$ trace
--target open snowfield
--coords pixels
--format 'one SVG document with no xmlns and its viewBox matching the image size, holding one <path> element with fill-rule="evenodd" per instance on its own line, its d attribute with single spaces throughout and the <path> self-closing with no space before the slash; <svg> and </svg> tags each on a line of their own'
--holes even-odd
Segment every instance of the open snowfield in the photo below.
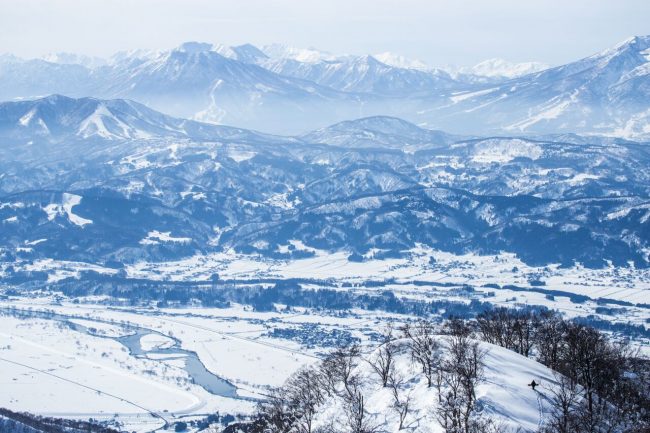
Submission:
<svg viewBox="0 0 650 433">
<path fill-rule="evenodd" d="M 330 254 L 320 251 L 313 257 L 299 260 L 285 261 L 233 254 L 198 255 L 182 261 L 154 263 L 142 262 L 126 268 L 131 277 L 175 281 L 206 281 L 216 272 L 223 279 L 243 280 L 248 279 L 274 279 L 301 278 L 333 282 L 340 290 L 373 293 L 389 289 L 399 297 L 429 300 L 453 300 L 465 302 L 474 299 L 501 305 L 541 305 L 561 312 L 570 318 L 591 316 L 614 323 L 642 325 L 650 318 L 650 270 L 610 266 L 603 269 L 592 269 L 579 266 L 564 268 L 558 265 L 530 267 L 509 253 L 495 256 L 463 255 L 459 256 L 422 247 L 411 251 L 407 257 L 381 260 L 369 258 L 363 262 L 353 262 L 342 252 Z M 601 306 L 610 306 L 620 310 L 618 314 L 605 314 L 600 310 Z M 386 281 L 381 287 L 369 287 L 368 281 Z M 474 294 L 457 293 L 465 287 L 471 287 Z M 570 298 L 575 294 L 581 298 L 579 302 Z"/>
<path fill-rule="evenodd" d="M 367 340 L 371 330 L 366 325 L 383 319 L 378 315 L 340 317 L 307 315 L 300 313 L 256 313 L 240 306 L 224 309 L 183 309 L 152 311 L 147 309 L 109 308 L 99 305 L 55 301 L 51 298 L 19 298 L 0 302 L 3 315 L 0 322 L 0 381 L 3 385 L 0 395 L 0 407 L 62 417 L 109 419 L 114 417 L 131 430 L 140 432 L 151 431 L 180 417 L 199 418 L 211 413 L 232 414 L 249 414 L 255 409 L 255 401 L 265 394 L 270 386 L 279 386 L 295 371 L 305 364 L 316 362 L 327 348 L 319 347 L 306 348 L 294 341 L 274 338 L 266 334 L 274 328 L 294 328 L 306 323 L 328 329 L 347 329 L 361 340 Z M 237 397 L 225 397 L 208 392 L 200 384 L 192 382 L 185 368 L 185 355 L 157 352 L 173 345 L 178 340 L 182 349 L 193 352 L 211 373 L 226 380 L 236 387 Z M 142 351 L 152 351 L 143 356 L 135 356 L 116 338 L 133 334 L 134 330 L 145 334 L 137 340 Z M 69 327 L 68 322 L 89 329 L 93 334 Z M 51 318 L 43 316 L 44 312 L 57 314 Z M 22 314 L 10 313 L 10 309 L 17 309 Z"/>
<path fill-rule="evenodd" d="M 132 356 L 124 345 L 110 338 L 96 336 L 73 330 L 62 321 L 37 318 L 18 318 L 3 315 L 0 325 L 0 381 L 1 385 L 0 406 L 12 409 L 60 417 L 115 419 L 124 423 L 129 431 L 151 431 L 178 417 L 190 415 L 220 412 L 225 413 L 249 412 L 254 405 L 248 401 L 229 399 L 210 393 L 192 381 L 184 369 L 184 362 L 165 357 L 161 360 Z M 157 336 L 144 338 L 143 348 L 160 348 L 173 340 Z M 107 324 L 88 318 L 70 320 L 85 324 L 93 323 L 100 327 Z"/>
<path fill-rule="evenodd" d="M 505 253 L 498 255 L 456 255 L 435 250 L 422 246 L 409 251 L 403 258 L 375 259 L 370 252 L 363 262 L 350 261 L 346 252 L 331 253 L 312 249 L 307 250 L 315 253 L 314 257 L 292 260 L 280 260 L 231 252 L 192 256 L 178 261 L 156 262 L 138 262 L 125 268 L 128 277 L 162 281 L 208 281 L 215 272 L 224 280 L 303 278 L 340 281 L 361 284 L 369 280 L 373 281 L 392 280 L 401 283 L 416 281 L 444 284 L 471 285 L 477 287 L 488 285 L 506 286 L 511 285 L 533 290 L 538 288 L 530 282 L 542 282 L 542 288 L 563 291 L 596 299 L 603 298 L 630 303 L 650 303 L 650 269 L 637 269 L 632 266 L 626 267 L 609 266 L 602 269 L 591 269 L 578 265 L 571 267 L 562 267 L 558 264 L 541 267 L 529 266 L 512 254 Z M 108 275 L 115 274 L 117 270 L 88 263 L 60 261 L 48 259 L 31 262 L 11 264 L 18 270 L 48 272 L 48 282 L 55 282 L 67 278 L 78 278 L 82 271 L 91 271 Z M 300 249 L 308 249 L 296 241 L 290 241 Z"/>
<path fill-rule="evenodd" d="M 263 397 L 271 386 L 279 386 L 300 367 L 317 362 L 330 348 L 323 346 L 324 336 L 335 330 L 347 333 L 367 347 L 387 320 L 405 321 L 406 317 L 388 313 L 354 310 L 347 314 L 320 312 L 296 308 L 290 311 L 256 312 L 249 307 L 234 304 L 228 308 L 167 308 L 107 307 L 90 298 L 77 302 L 50 296 L 34 297 L 11 297 L 0 301 L 0 384 L 0 406 L 43 414 L 81 418 L 115 419 L 131 430 L 142 432 L 154 431 L 180 418 L 195 419 L 213 413 L 248 414 L 255 409 L 255 400 Z M 478 391 L 486 414 L 509 414 L 504 421 L 534 428 L 539 420 L 540 403 L 525 385 L 534 377 L 543 384 L 551 384 L 551 373 L 538 363 L 501 348 L 490 346 L 487 357 L 486 382 Z M 220 395 L 207 391 L 199 379 L 193 383 L 185 363 L 193 352 L 211 374 L 227 381 L 237 392 L 232 395 Z M 400 296 L 462 298 L 448 287 L 435 289 L 406 284 L 389 287 Z M 388 413 L 386 392 L 380 390 L 369 399 L 369 408 L 379 414 Z M 592 307 L 587 303 L 576 305 L 564 301 L 566 316 L 586 314 Z M 132 354 L 123 342 L 132 335 L 145 356 Z M 498 293 L 490 301 L 507 304 L 509 296 L 521 296 L 522 292 Z M 647 318 L 647 310 L 630 310 L 640 323 Z M 417 401 L 428 401 L 427 390 L 418 385 L 413 392 L 424 393 Z M 302 339 L 293 339 L 291 335 L 273 332 L 296 330 Z M 361 286 L 349 290 L 372 290 Z M 638 341 L 646 350 L 648 342 Z M 539 294 L 539 302 L 549 300 Z"/>
<path fill-rule="evenodd" d="M 295 370 L 319 360 L 333 345 L 352 338 L 367 348 L 387 320 L 404 321 L 410 318 L 380 311 L 318 311 L 297 307 L 270 312 L 255 311 L 249 306 L 233 304 L 228 308 L 131 306 L 107 305 L 107 297 L 96 296 L 74 299 L 44 290 L 0 298 L 0 407 L 51 415 L 81 418 L 115 419 L 130 431 L 151 432 L 179 419 L 198 419 L 210 414 L 251 414 L 255 409 L 256 401 L 266 395 L 270 387 L 280 386 Z M 650 313 L 650 275 L 649 271 L 615 267 L 598 270 L 552 266 L 541 268 L 528 267 L 511 255 L 489 256 L 455 256 L 421 248 L 400 259 L 375 260 L 369 257 L 363 263 L 351 262 L 344 253 L 328 254 L 318 251 L 313 258 L 285 261 L 230 254 L 199 255 L 183 261 L 160 263 L 138 263 L 127 268 L 129 277 L 153 280 L 207 282 L 215 272 L 232 287 L 266 286 L 288 278 L 302 278 L 304 290 L 324 288 L 364 295 L 376 295 L 390 290 L 398 299 L 429 302 L 449 301 L 467 304 L 475 301 L 507 306 L 544 306 L 561 312 L 566 318 L 587 317 L 621 325 L 646 326 Z M 487 382 L 479 391 L 487 413 L 509 413 L 509 421 L 534 429 L 539 420 L 540 401 L 522 385 L 537 376 L 544 384 L 551 381 L 550 373 L 537 363 L 499 348 L 491 348 L 488 355 Z M 50 272 L 52 282 L 92 267 L 98 272 L 105 272 L 95 265 L 50 261 L 30 263 L 31 269 Z M 380 390 L 368 402 L 379 413 L 387 413 L 385 392 Z M 633 342 L 645 353 L 650 353 L 649 339 L 639 337 Z"/>
<path fill-rule="evenodd" d="M 542 280 L 547 288 L 565 291 L 594 298 L 607 298 L 634 303 L 650 303 L 650 271 L 645 269 L 625 268 L 611 266 L 603 269 L 591 269 L 580 266 L 565 268 L 555 265 L 540 267 L 528 266 L 511 254 L 481 256 L 468 254 L 460 256 L 420 247 L 412 250 L 406 258 L 375 260 L 370 257 L 362 263 L 349 261 L 346 252 L 328 253 L 320 251 L 312 258 L 288 261 L 268 259 L 231 253 L 225 254 L 200 255 L 174 262 L 152 263 L 142 262 L 126 268 L 130 277 L 178 281 L 183 280 L 206 281 L 215 271 L 223 278 L 243 279 L 250 278 L 301 278 L 330 279 L 335 275 L 337 280 L 360 282 L 371 280 L 395 279 L 402 282 L 415 280 L 442 283 L 465 284 L 480 286 L 487 284 L 510 285 L 530 287 L 530 280 Z"/>
</svg>

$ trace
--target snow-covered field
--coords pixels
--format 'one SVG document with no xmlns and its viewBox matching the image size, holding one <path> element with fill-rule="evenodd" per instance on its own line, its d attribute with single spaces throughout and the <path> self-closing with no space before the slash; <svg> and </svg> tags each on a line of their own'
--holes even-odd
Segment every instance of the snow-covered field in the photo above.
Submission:
<svg viewBox="0 0 650 433">
<path fill-rule="evenodd" d="M 347 314 L 319 312 L 297 308 L 272 312 L 256 312 L 245 306 L 235 305 L 228 308 L 171 308 L 161 309 L 106 306 L 91 298 L 74 301 L 50 296 L 14 297 L 0 301 L 0 384 L 0 407 L 51 415 L 81 418 L 114 419 L 125 424 L 124 428 L 141 432 L 152 431 L 178 419 L 196 419 L 212 413 L 231 414 L 249 414 L 255 409 L 255 400 L 263 397 L 271 386 L 279 386 L 300 367 L 317 362 L 329 349 L 319 344 L 323 336 L 335 329 L 347 333 L 369 349 L 376 334 L 388 320 L 406 320 L 402 315 L 354 310 Z M 498 347 L 490 347 L 487 370 L 488 382 L 479 390 L 487 410 L 510 413 L 513 421 L 533 428 L 539 419 L 536 396 L 527 394 L 526 381 L 534 377 L 550 383 L 550 373 L 535 362 Z M 206 391 L 199 379 L 193 383 L 185 364 L 188 353 L 194 353 L 209 372 L 236 387 L 236 396 L 222 396 Z M 135 355 L 119 340 L 134 334 L 145 355 Z M 381 414 L 385 399 L 381 391 L 369 400 L 369 407 Z M 291 334 L 276 334 L 273 330 L 296 330 L 309 341 L 291 339 Z M 422 286 L 402 286 L 403 294 L 414 293 L 424 296 Z M 179 341 L 183 353 L 164 352 L 174 346 Z M 647 319 L 647 312 L 636 312 L 639 321 Z M 589 306 L 578 305 L 574 314 Z M 568 306 L 564 312 L 572 313 Z"/>
<path fill-rule="evenodd" d="M 378 260 L 369 259 L 361 263 L 349 261 L 345 252 L 327 253 L 318 251 L 313 258 L 287 261 L 269 259 L 230 253 L 199 255 L 179 261 L 155 263 L 141 262 L 127 268 L 128 275 L 133 277 L 177 281 L 184 280 L 207 281 L 213 273 L 217 273 L 223 278 L 309 278 L 357 282 L 393 279 L 400 282 L 416 280 L 440 283 L 467 284 L 480 287 L 486 284 L 513 285 L 530 288 L 532 280 L 544 281 L 546 289 L 560 290 L 593 298 L 607 298 L 634 303 L 650 303 L 650 271 L 646 269 L 624 268 L 611 266 L 603 269 L 591 269 L 579 266 L 569 268 L 556 265 L 541 267 L 528 266 L 512 254 L 490 255 L 482 256 L 469 254 L 460 256 L 420 247 L 415 249 L 405 258 Z"/>
<path fill-rule="evenodd" d="M 106 305 L 107 298 L 99 296 L 72 299 L 47 291 L 0 297 L 0 407 L 64 417 L 114 419 L 130 431 L 149 432 L 181 419 L 198 419 L 210 414 L 250 414 L 271 387 L 279 386 L 300 367 L 317 362 L 327 352 L 334 338 L 356 339 L 367 349 L 379 330 L 388 320 L 405 321 L 407 317 L 379 311 L 318 311 L 296 307 L 270 312 L 253 311 L 251 307 L 233 304 L 228 308 L 131 306 Z M 531 268 L 512 256 L 457 256 L 418 248 L 402 259 L 374 260 L 371 252 L 363 263 L 349 261 L 345 253 L 329 254 L 317 251 L 313 258 L 286 261 L 231 254 L 216 254 L 167 263 L 138 263 L 127 268 L 128 276 L 153 280 L 206 282 L 217 272 L 222 281 L 250 280 L 304 278 L 303 288 L 314 289 L 325 288 L 360 294 L 375 294 L 389 290 L 402 299 L 425 301 L 487 302 L 498 305 L 540 305 L 560 311 L 567 318 L 589 316 L 613 323 L 645 326 L 650 316 L 650 275 L 649 271 L 614 267 L 598 270 L 554 266 Z M 491 348 L 488 357 L 488 383 L 480 391 L 488 410 L 505 411 L 499 402 L 507 401 L 512 420 L 533 429 L 539 420 L 539 403 L 520 383 L 534 376 L 550 382 L 550 373 L 529 359 L 511 359 L 516 355 L 499 348 Z M 48 271 L 52 283 L 86 269 L 109 274 L 116 271 L 89 264 L 51 261 L 29 263 L 30 269 Z M 371 408 L 381 414 L 385 399 L 381 390 L 368 401 Z M 646 353 L 650 352 L 649 341 L 640 337 L 634 342 Z M 585 295 L 581 300 L 572 299 L 572 294 Z"/>
<path fill-rule="evenodd" d="M 640 303 L 650 303 L 650 269 L 611 266 L 600 269 L 592 269 L 581 266 L 563 267 L 558 264 L 541 267 L 529 266 L 512 254 L 505 253 L 498 255 L 457 255 L 434 250 L 421 246 L 410 251 L 402 258 L 374 259 L 371 251 L 363 262 L 350 261 L 346 252 L 329 253 L 304 247 L 299 241 L 291 240 L 289 244 L 298 250 L 304 249 L 316 253 L 313 257 L 294 260 L 280 260 L 230 252 L 204 255 L 200 254 L 182 260 L 162 262 L 139 262 L 125 267 L 128 277 L 162 281 L 209 281 L 215 272 L 223 279 L 276 279 L 297 278 L 316 279 L 361 284 L 369 280 L 376 281 L 391 280 L 401 283 L 415 281 L 441 284 L 470 285 L 476 287 L 488 285 L 506 286 L 510 285 L 533 290 L 541 288 L 531 282 L 541 282 L 543 289 L 563 291 L 596 299 L 603 298 L 635 304 Z M 49 274 L 48 282 L 55 282 L 65 278 L 78 277 L 83 270 L 109 275 L 116 274 L 116 270 L 89 263 L 60 261 L 51 259 L 22 263 L 11 263 L 16 270 L 43 271 Z"/>
<path fill-rule="evenodd" d="M 50 305 L 46 302 L 36 306 L 29 302 L 12 302 L 1 307 L 31 308 L 40 312 L 46 308 L 69 316 L 50 319 L 37 317 L 14 317 L 8 313 L 0 319 L 0 407 L 60 417 L 108 419 L 114 418 L 131 431 L 150 431 L 180 417 L 214 413 L 249 413 L 254 407 L 254 401 L 228 398 L 210 393 L 192 380 L 185 368 L 183 357 L 170 355 L 158 356 L 132 356 L 126 346 L 110 337 L 128 335 L 125 329 L 106 323 L 127 321 L 148 327 L 160 329 L 183 338 L 183 348 L 200 349 L 200 358 L 209 369 L 224 375 L 242 366 L 241 374 L 248 382 L 265 384 L 258 373 L 271 374 L 263 369 L 255 369 L 237 357 L 246 353 L 245 348 L 231 356 L 237 345 L 218 344 L 218 333 L 210 339 L 211 331 L 192 332 L 193 328 L 150 317 L 107 310 L 99 305 L 95 308 Z M 157 350 L 169 346 L 173 339 L 159 334 L 147 334 L 140 339 L 142 350 Z M 283 380 L 295 366 L 285 363 L 280 356 L 277 370 L 268 382 L 276 384 Z M 101 331 L 96 335 L 73 329 L 64 320 Z M 258 356 L 254 354 L 256 345 L 245 354 L 249 359 Z M 256 393 L 244 391 L 239 395 L 260 397 Z M 217 361 L 226 359 L 226 369 Z M 245 376 L 250 369 L 251 377 Z"/>
<path fill-rule="evenodd" d="M 370 329 L 365 325 L 383 320 L 379 315 L 341 317 L 321 316 L 299 313 L 256 313 L 240 306 L 224 309 L 185 309 L 152 311 L 147 309 L 107 308 L 102 305 L 59 302 L 47 297 L 34 299 L 20 298 L 0 302 L 0 384 L 0 407 L 62 417 L 108 419 L 113 418 L 124 423 L 124 427 L 139 432 L 150 431 L 182 417 L 199 418 L 211 413 L 232 414 L 247 414 L 254 410 L 256 401 L 268 391 L 268 386 L 280 386 L 290 374 L 302 366 L 317 361 L 326 348 L 318 347 L 307 348 L 294 341 L 275 338 L 267 335 L 273 328 L 295 328 L 304 323 L 317 324 L 319 328 L 347 329 L 360 339 L 367 340 Z M 237 397 L 224 397 L 206 391 L 199 382 L 193 383 L 185 368 L 184 356 L 155 352 L 173 345 L 176 339 L 183 349 L 195 353 L 208 371 L 236 386 Z M 135 331 L 146 334 L 139 338 L 140 349 L 153 351 L 144 356 L 134 356 L 116 337 L 127 336 Z M 67 322 L 92 330 L 92 334 L 70 326 Z M 46 311 L 57 315 L 43 316 Z"/>
</svg>

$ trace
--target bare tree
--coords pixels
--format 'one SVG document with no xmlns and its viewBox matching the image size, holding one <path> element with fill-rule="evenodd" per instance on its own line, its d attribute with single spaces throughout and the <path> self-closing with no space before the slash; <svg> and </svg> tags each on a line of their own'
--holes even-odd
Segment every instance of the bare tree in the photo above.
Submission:
<svg viewBox="0 0 650 433">
<path fill-rule="evenodd" d="M 314 419 L 317 413 L 318 407 L 324 403 L 325 395 L 319 384 L 318 372 L 311 368 L 305 368 L 294 374 L 288 381 L 284 388 L 286 395 L 290 400 L 293 413 L 295 431 L 298 433 L 312 433 Z"/>
<path fill-rule="evenodd" d="M 361 391 L 355 387 L 350 398 L 346 400 L 345 408 L 348 426 L 350 433 L 374 433 L 378 431 L 378 426 L 371 423 L 370 417 L 365 407 L 365 400 Z"/>
<path fill-rule="evenodd" d="M 295 419 L 291 399 L 287 397 L 282 388 L 278 388 L 271 391 L 266 400 L 260 403 L 257 423 L 262 426 L 263 430 L 268 433 L 284 433 L 290 431 L 294 425 Z"/>
<path fill-rule="evenodd" d="M 480 424 L 480 420 L 475 418 L 476 400 L 476 388 L 484 379 L 484 359 L 486 352 L 482 350 L 477 342 L 473 341 L 464 333 L 460 333 L 449 338 L 449 347 L 443 365 L 443 379 L 445 383 L 447 392 L 438 406 L 437 418 L 447 433 L 469 433 L 475 430 Z"/>
<path fill-rule="evenodd" d="M 557 385 L 551 389 L 551 393 L 550 400 L 552 408 L 549 417 L 545 422 L 541 430 L 542 433 L 575 433 L 579 431 L 578 420 L 578 414 L 580 399 L 580 393 L 577 383 L 570 379 L 558 373 L 556 376 Z"/>
<path fill-rule="evenodd" d="M 547 312 L 543 312 L 540 316 L 540 322 L 535 337 L 535 343 L 537 350 L 537 360 L 544 365 L 558 371 L 564 344 L 566 325 L 562 319 L 557 313 Z"/>
<path fill-rule="evenodd" d="M 390 323 L 385 329 L 382 335 L 382 340 L 378 349 L 373 353 L 367 361 L 373 370 L 380 378 L 383 387 L 386 387 L 389 379 L 389 377 L 394 365 L 394 358 L 398 348 L 394 342 L 393 329 Z"/>
<path fill-rule="evenodd" d="M 589 415 L 589 423 L 595 422 L 595 417 L 602 404 L 606 404 L 602 399 L 608 395 L 609 388 L 621 374 L 619 370 L 623 362 L 603 334 L 592 328 L 576 324 L 568 324 L 565 339 L 566 344 L 563 364 L 561 368 L 572 379 L 581 384 Z"/>
<path fill-rule="evenodd" d="M 322 385 L 330 395 L 337 395 L 344 398 L 351 398 L 356 390 L 359 383 L 359 376 L 353 372 L 359 363 L 361 353 L 358 344 L 350 344 L 335 350 L 322 362 L 320 370 L 320 378 Z M 339 383 L 344 387 L 341 391 L 339 388 Z"/>
<path fill-rule="evenodd" d="M 461 408 L 462 385 L 459 376 L 453 373 L 454 370 L 444 371 L 443 378 L 446 386 L 444 395 L 440 400 L 437 406 L 436 414 L 438 421 L 446 433 L 463 433 L 462 422 L 463 418 Z"/>
<path fill-rule="evenodd" d="M 473 329 L 468 322 L 460 318 L 454 317 L 450 317 L 445 323 L 443 327 L 443 333 L 451 336 L 457 338 L 470 338 L 473 334 Z"/>
<path fill-rule="evenodd" d="M 484 341 L 510 349 L 514 348 L 514 318 L 508 308 L 502 307 L 486 311 L 478 315 L 476 320 Z"/>
<path fill-rule="evenodd" d="M 409 340 L 409 347 L 412 360 L 418 364 L 426 378 L 428 387 L 433 385 L 436 372 L 436 367 L 440 365 L 441 355 L 440 344 L 435 333 L 435 329 L 431 323 L 427 321 L 421 320 L 416 325 L 405 328 L 405 333 Z"/>
<path fill-rule="evenodd" d="M 405 420 L 409 413 L 411 402 L 411 391 L 402 392 L 401 389 L 404 383 L 404 378 L 394 370 L 390 372 L 388 383 L 392 392 L 393 402 L 392 407 L 398 415 L 399 423 L 398 429 L 401 430 L 405 427 Z"/>
<path fill-rule="evenodd" d="M 293 374 L 281 388 L 274 389 L 265 401 L 260 404 L 260 414 L 256 422 L 264 426 L 263 431 L 270 433 L 285 433 L 289 432 L 302 433 L 312 433 L 314 420 L 317 414 L 318 407 L 325 402 L 325 391 L 322 387 L 319 378 L 321 372 L 312 367 L 307 367 Z"/>
<path fill-rule="evenodd" d="M 529 356 L 536 340 L 536 334 L 537 330 L 540 325 L 540 315 L 534 311 L 509 309 L 504 307 L 494 309 L 484 312 L 477 316 L 477 324 L 484 341 L 507 348 L 525 356 Z"/>
<path fill-rule="evenodd" d="M 532 311 L 520 311 L 515 314 L 515 325 L 514 329 L 515 333 L 515 351 L 524 356 L 528 357 L 534 344 L 536 333 L 540 323 L 538 314 Z"/>
</svg>

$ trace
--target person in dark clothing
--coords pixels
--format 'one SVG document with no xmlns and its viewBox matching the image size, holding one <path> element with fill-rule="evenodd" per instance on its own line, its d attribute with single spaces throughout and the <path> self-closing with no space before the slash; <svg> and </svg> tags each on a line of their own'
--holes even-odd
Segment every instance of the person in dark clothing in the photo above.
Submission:
<svg viewBox="0 0 650 433">
<path fill-rule="evenodd" d="M 535 381 L 534 379 L 530 384 L 527 385 L 531 387 L 532 387 L 532 388 L 534 392 L 536 386 L 538 386 L 538 385 Z"/>
</svg>

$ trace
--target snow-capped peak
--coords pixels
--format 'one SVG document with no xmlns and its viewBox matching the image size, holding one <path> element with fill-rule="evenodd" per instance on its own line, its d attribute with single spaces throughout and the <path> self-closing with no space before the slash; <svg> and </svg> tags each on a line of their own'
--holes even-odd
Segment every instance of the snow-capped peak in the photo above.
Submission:
<svg viewBox="0 0 650 433">
<path fill-rule="evenodd" d="M 594 60 L 602 67 L 606 66 L 616 59 L 621 59 L 621 62 L 613 62 L 616 64 L 625 65 L 622 67 L 626 68 L 633 64 L 635 68 L 639 63 L 643 63 L 650 60 L 650 36 L 635 36 L 627 39 L 618 44 L 613 47 L 591 56 L 586 59 L 587 61 Z"/>
<path fill-rule="evenodd" d="M 339 57 L 333 54 L 312 48 L 300 48 L 288 46 L 280 44 L 272 44 L 262 47 L 262 51 L 271 58 L 278 59 L 282 58 L 295 60 L 302 63 L 318 63 L 324 61 L 336 61 Z"/>
<path fill-rule="evenodd" d="M 492 58 L 479 63 L 471 68 L 470 72 L 476 75 L 488 77 L 498 77 L 513 78 L 541 71 L 547 69 L 549 65 L 539 62 L 528 62 L 516 63 L 498 58 Z"/>
<path fill-rule="evenodd" d="M 612 48 L 612 49 L 605 51 L 620 51 L 632 47 L 639 51 L 650 49 L 650 35 L 646 35 L 644 36 L 633 36 L 626 39 Z"/>
<path fill-rule="evenodd" d="M 213 44 L 200 42 L 191 41 L 189 42 L 185 42 L 175 49 L 175 51 L 178 51 L 192 54 L 213 51 L 215 46 L 211 45 Z"/>
<path fill-rule="evenodd" d="M 220 44 L 213 45 L 212 51 L 216 52 L 224 57 L 248 63 L 257 63 L 261 60 L 267 59 L 268 57 L 262 50 L 251 44 L 246 44 L 235 46 L 228 46 Z"/>
<path fill-rule="evenodd" d="M 373 57 L 383 63 L 394 67 L 406 69 L 427 70 L 429 69 L 429 66 L 424 62 L 417 59 L 411 59 L 401 55 L 390 52 L 382 52 L 384 53 L 375 54 Z"/>
<path fill-rule="evenodd" d="M 98 57 L 90 56 L 79 54 L 64 52 L 60 52 L 56 53 L 49 53 L 43 56 L 42 55 L 42 60 L 52 63 L 60 64 L 79 65 L 92 69 L 106 65 L 107 63 L 106 59 Z"/>
<path fill-rule="evenodd" d="M 150 50 L 146 49 L 133 49 L 135 50 L 120 51 L 111 56 L 108 60 L 108 65 L 114 65 L 118 64 L 122 62 L 127 62 L 134 59 L 143 59 L 148 60 L 153 59 L 160 56 L 163 51 Z"/>
</svg>

